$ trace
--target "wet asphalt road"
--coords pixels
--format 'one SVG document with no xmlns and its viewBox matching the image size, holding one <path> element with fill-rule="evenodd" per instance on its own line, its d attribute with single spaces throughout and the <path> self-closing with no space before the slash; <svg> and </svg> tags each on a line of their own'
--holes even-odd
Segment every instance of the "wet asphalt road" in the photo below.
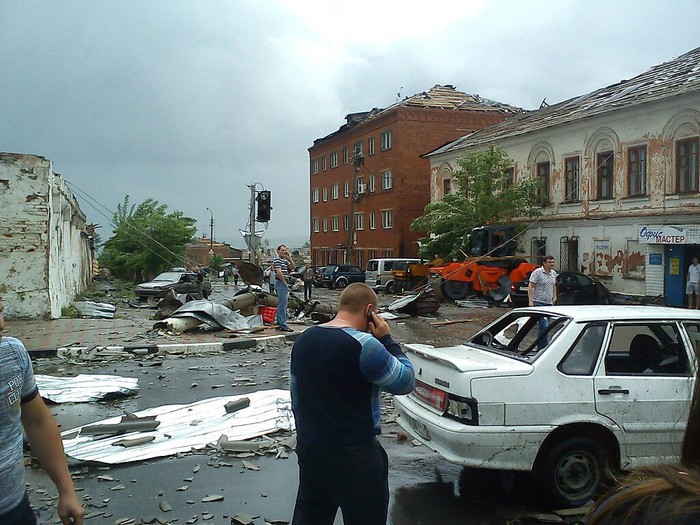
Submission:
<svg viewBox="0 0 700 525">
<path fill-rule="evenodd" d="M 88 525 L 123 523 L 121 519 L 134 519 L 134 523 L 159 522 L 229 524 L 232 517 L 258 516 L 252 523 L 291 521 L 297 483 L 296 456 L 292 453 L 284 460 L 270 455 L 248 458 L 259 470 L 245 469 L 241 459 L 210 450 L 121 466 L 102 467 L 81 465 L 72 467 L 79 496 L 85 501 Z M 159 405 L 187 403 L 211 397 L 240 394 L 271 388 L 288 388 L 288 367 L 291 344 L 263 351 L 241 350 L 204 356 L 141 358 L 97 364 L 73 364 L 57 359 L 41 359 L 34 365 L 37 373 L 68 376 L 80 373 L 114 374 L 139 378 L 140 391 L 137 396 L 102 402 L 54 405 L 50 407 L 63 430 L 122 414 L 125 409 L 132 412 Z M 501 487 L 501 480 L 489 473 L 470 476 L 470 486 L 460 494 L 459 481 L 463 469 L 445 461 L 426 447 L 406 440 L 399 426 L 392 421 L 391 399 L 387 399 L 381 441 L 390 458 L 390 523 L 396 525 L 505 524 L 522 513 L 528 500 L 528 495 L 506 496 Z M 504 312 L 501 308 L 471 309 L 442 306 L 436 319 L 405 319 L 392 321 L 392 333 L 399 342 L 426 342 L 432 344 L 453 344 L 465 339 L 486 322 Z M 40 522 L 56 524 L 51 497 L 55 492 L 47 477 L 39 469 L 26 469 L 31 500 L 40 511 Z M 338 291 L 316 290 L 316 297 L 337 302 Z M 473 320 L 438 327 L 430 325 L 431 320 Z M 223 501 L 204 503 L 201 499 L 213 495 L 223 495 Z M 381 295 L 380 308 L 396 297 Z M 173 510 L 164 513 L 159 506 L 164 499 Z M 335 523 L 343 523 L 339 515 Z"/>
</svg>

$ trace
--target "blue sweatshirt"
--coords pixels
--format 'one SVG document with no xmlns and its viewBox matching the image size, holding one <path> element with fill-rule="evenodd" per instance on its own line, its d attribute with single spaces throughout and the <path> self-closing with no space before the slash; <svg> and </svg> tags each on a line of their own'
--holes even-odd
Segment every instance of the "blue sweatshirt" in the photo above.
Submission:
<svg viewBox="0 0 700 525">
<path fill-rule="evenodd" d="M 292 405 L 297 429 L 297 438 L 300 443 L 333 446 L 369 445 L 380 431 L 380 388 L 394 394 L 406 394 L 412 391 L 415 384 L 415 375 L 412 365 L 399 346 L 389 335 L 378 340 L 371 334 L 347 327 L 313 326 L 304 331 L 294 344 L 291 357 L 290 376 Z"/>
</svg>

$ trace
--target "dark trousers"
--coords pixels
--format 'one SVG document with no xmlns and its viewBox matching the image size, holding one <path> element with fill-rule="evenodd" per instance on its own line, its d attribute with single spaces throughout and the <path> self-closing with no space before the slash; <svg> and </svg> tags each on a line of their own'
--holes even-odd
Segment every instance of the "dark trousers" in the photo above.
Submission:
<svg viewBox="0 0 700 525">
<path fill-rule="evenodd" d="M 386 453 L 377 441 L 369 445 L 353 447 L 321 447 L 310 445 L 298 444 L 296 451 L 299 465 L 299 485 L 292 525 L 332 525 L 338 508 L 341 509 L 344 525 L 386 525 L 389 498 L 388 481 L 388 459 Z"/>
<path fill-rule="evenodd" d="M 304 299 L 307 301 L 311 299 L 313 287 L 313 283 L 311 282 L 306 282 L 305 280 L 304 285 Z"/>
<path fill-rule="evenodd" d="M 37 521 L 36 517 L 30 506 L 28 496 L 25 492 L 23 500 L 14 508 L 8 512 L 0 515 L 0 524 L 5 525 L 36 525 Z"/>
</svg>

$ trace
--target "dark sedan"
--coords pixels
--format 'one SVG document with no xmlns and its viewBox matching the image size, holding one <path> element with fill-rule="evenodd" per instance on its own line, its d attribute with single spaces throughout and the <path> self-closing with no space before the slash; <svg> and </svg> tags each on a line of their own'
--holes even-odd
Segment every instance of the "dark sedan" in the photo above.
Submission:
<svg viewBox="0 0 700 525">
<path fill-rule="evenodd" d="M 557 303 L 560 305 L 575 305 L 608 304 L 612 302 L 610 291 L 599 281 L 592 277 L 579 272 L 563 271 L 558 274 L 557 279 Z M 525 280 L 511 284 L 510 296 L 513 306 L 528 306 L 528 280 Z"/>
</svg>

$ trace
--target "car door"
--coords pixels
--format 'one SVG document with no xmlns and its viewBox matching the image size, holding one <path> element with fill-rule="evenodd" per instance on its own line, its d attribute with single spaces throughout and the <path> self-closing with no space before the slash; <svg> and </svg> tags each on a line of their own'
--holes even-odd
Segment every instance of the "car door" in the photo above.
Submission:
<svg viewBox="0 0 700 525">
<path fill-rule="evenodd" d="M 613 421 L 622 431 L 620 439 L 623 468 L 629 460 L 630 467 L 657 461 L 661 458 L 674 458 L 679 456 L 692 394 L 693 378 L 687 346 L 680 334 L 678 324 L 672 321 L 613 323 L 603 360 L 594 377 L 594 393 L 597 412 Z"/>
</svg>

